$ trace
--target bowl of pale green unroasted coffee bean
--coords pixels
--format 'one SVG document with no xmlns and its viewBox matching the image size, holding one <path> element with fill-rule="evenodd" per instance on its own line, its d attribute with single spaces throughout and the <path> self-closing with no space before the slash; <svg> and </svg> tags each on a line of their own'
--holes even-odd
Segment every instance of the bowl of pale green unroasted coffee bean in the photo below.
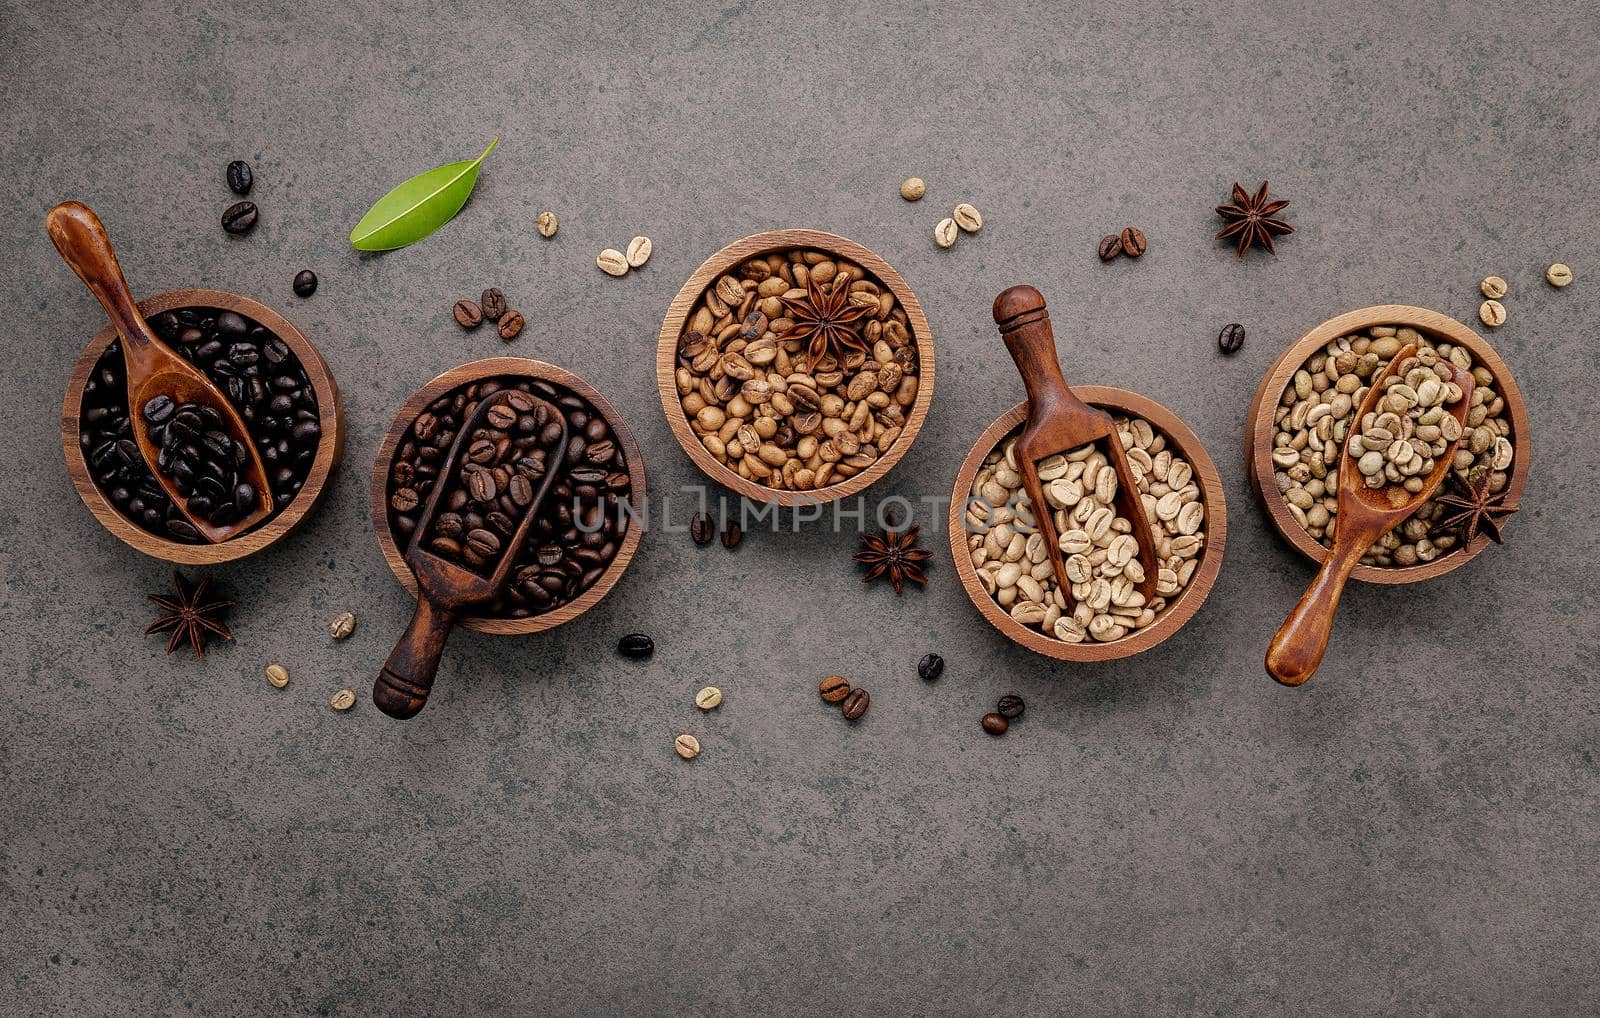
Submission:
<svg viewBox="0 0 1600 1018">
<path fill-rule="evenodd" d="M 1447 363 L 1471 374 L 1474 383 L 1466 418 L 1444 486 L 1414 514 L 1371 546 L 1353 573 L 1353 578 L 1376 583 L 1414 583 L 1458 568 L 1508 532 L 1505 526 L 1483 526 L 1485 512 L 1491 523 L 1502 524 L 1517 507 L 1526 482 L 1531 446 L 1526 407 L 1508 366 L 1486 340 L 1461 323 L 1434 311 L 1403 305 L 1380 305 L 1346 313 L 1317 326 L 1290 346 L 1264 377 L 1247 418 L 1246 446 L 1249 475 L 1257 495 L 1280 534 L 1299 551 L 1320 564 L 1337 530 L 1337 472 L 1348 435 L 1382 422 L 1356 420 L 1356 413 L 1371 383 L 1399 350 L 1413 343 L 1422 368 Z M 1423 426 L 1404 440 L 1415 448 L 1398 450 L 1403 458 L 1420 460 L 1445 447 L 1454 429 Z"/>
</svg>

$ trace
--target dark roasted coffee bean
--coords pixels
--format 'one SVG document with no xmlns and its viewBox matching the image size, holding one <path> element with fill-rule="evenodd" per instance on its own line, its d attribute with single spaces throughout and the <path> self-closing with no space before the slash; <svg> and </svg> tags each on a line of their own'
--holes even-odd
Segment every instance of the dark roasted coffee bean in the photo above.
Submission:
<svg viewBox="0 0 1600 1018">
<path fill-rule="evenodd" d="M 145 403 L 141 412 L 145 420 L 152 424 L 159 424 L 171 418 L 176 409 L 176 405 L 170 396 L 162 394 L 152 398 Z"/>
<path fill-rule="evenodd" d="M 410 488 L 401 488 L 392 493 L 390 500 L 391 507 L 400 513 L 409 512 L 417 508 L 421 501 L 417 492 Z"/>
<path fill-rule="evenodd" d="M 730 519 L 726 523 L 721 534 L 721 542 L 724 547 L 730 550 L 736 549 L 741 542 L 743 534 L 740 525 L 735 521 Z"/>
<path fill-rule="evenodd" d="M 1131 258 L 1138 258 L 1147 250 L 1146 236 L 1138 228 L 1130 226 L 1124 229 L 1120 236 L 1120 243 L 1122 252 Z"/>
<path fill-rule="evenodd" d="M 198 541 L 201 533 L 182 517 L 172 517 L 166 521 L 166 529 L 174 536 L 187 541 Z"/>
<path fill-rule="evenodd" d="M 486 559 L 498 553 L 501 545 L 499 537 L 491 531 L 484 529 L 476 529 L 469 532 L 466 536 L 464 548 Z"/>
<path fill-rule="evenodd" d="M 819 684 L 819 694 L 824 701 L 834 703 L 842 701 L 850 694 L 851 688 L 847 680 L 843 676 L 832 675 L 824 678 Z"/>
<path fill-rule="evenodd" d="M 497 403 L 489 408 L 485 413 L 485 421 L 491 426 L 497 429 L 506 430 L 517 422 L 517 414 L 510 406 L 503 403 Z"/>
<path fill-rule="evenodd" d="M 1097 253 L 1100 260 L 1108 262 L 1117 258 L 1122 254 L 1121 237 L 1115 233 L 1103 237 L 1098 244 Z"/>
<path fill-rule="evenodd" d="M 524 326 L 524 316 L 517 310 L 507 310 L 498 318 L 497 331 L 501 339 L 508 342 L 520 334 Z"/>
<path fill-rule="evenodd" d="M 691 520 L 689 530 L 692 539 L 696 545 L 707 545 L 715 538 L 716 533 L 712 518 L 706 513 L 695 513 Z"/>
<path fill-rule="evenodd" d="M 918 663 L 918 673 L 921 678 L 927 681 L 933 681 L 940 677 L 944 669 L 944 661 L 940 655 L 933 653 L 928 653 Z"/>
<path fill-rule="evenodd" d="M 846 719 L 852 721 L 858 720 L 866 714 L 870 704 L 870 696 L 864 688 L 852 688 L 841 704 L 841 711 Z"/>
<path fill-rule="evenodd" d="M 1009 723 L 1005 717 L 998 713 L 987 713 L 980 719 L 983 730 L 992 736 L 1003 736 L 1009 728 Z"/>
<path fill-rule="evenodd" d="M 241 196 L 249 195 L 253 185 L 253 173 L 249 164 L 241 160 L 234 160 L 227 165 L 225 174 L 227 185 L 233 192 Z"/>
<path fill-rule="evenodd" d="M 1000 698 L 997 704 L 997 711 L 1008 720 L 1015 720 L 1021 717 L 1025 710 L 1025 704 L 1022 698 L 1013 694 L 1009 694 Z"/>
<path fill-rule="evenodd" d="M 480 300 L 481 311 L 485 319 L 498 320 L 506 311 L 508 306 L 504 294 L 498 288 L 490 287 L 482 292 Z"/>
<path fill-rule="evenodd" d="M 1243 347 L 1246 336 L 1246 331 L 1244 325 L 1237 323 L 1231 323 L 1223 327 L 1218 337 L 1219 348 L 1226 354 L 1233 354 Z"/>
<path fill-rule="evenodd" d="M 508 482 L 507 492 L 514 504 L 519 507 L 527 507 L 533 500 L 534 490 L 532 485 L 524 475 L 516 474 Z"/>
<path fill-rule="evenodd" d="M 295 275 L 292 285 L 294 293 L 301 298 L 307 298 L 314 294 L 318 285 L 318 277 L 312 270 L 304 269 Z"/>
<path fill-rule="evenodd" d="M 241 201 L 229 207 L 222 215 L 221 223 L 226 232 L 236 235 L 242 235 L 248 233 L 255 227 L 258 217 L 258 210 L 254 203 L 247 201 Z"/>
<path fill-rule="evenodd" d="M 483 322 L 483 315 L 478 305 L 470 300 L 464 299 L 456 302 L 453 311 L 456 322 L 464 329 L 472 330 L 478 327 Z"/>
<path fill-rule="evenodd" d="M 642 634 L 629 634 L 621 638 L 618 645 L 618 650 L 623 656 L 634 659 L 641 659 L 650 657 L 654 650 L 654 642 L 649 636 Z"/>
</svg>

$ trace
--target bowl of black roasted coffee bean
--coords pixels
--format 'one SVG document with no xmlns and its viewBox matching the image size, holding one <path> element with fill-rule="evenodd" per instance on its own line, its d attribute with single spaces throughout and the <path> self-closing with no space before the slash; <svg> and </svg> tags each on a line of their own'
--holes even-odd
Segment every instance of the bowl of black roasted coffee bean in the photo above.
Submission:
<svg viewBox="0 0 1600 1018">
<path fill-rule="evenodd" d="M 433 379 L 406 402 L 389 427 L 374 463 L 371 491 L 372 520 L 382 551 L 397 579 L 415 596 L 416 584 L 404 556 L 415 538 L 422 548 L 468 564 L 497 562 L 498 549 L 508 543 L 548 473 L 549 490 L 535 508 L 530 534 L 511 570 L 505 589 L 480 613 L 459 623 L 480 632 L 508 635 L 536 633 L 570 621 L 596 603 L 620 580 L 641 541 L 645 485 L 644 463 L 630 429 L 607 400 L 583 380 L 559 367 L 523 358 L 491 358 L 460 366 Z M 440 479 L 439 471 L 464 425 L 485 400 L 496 403 L 466 438 L 456 476 Z M 553 406 L 566 420 L 567 444 L 557 460 L 548 455 L 561 430 L 543 406 Z M 426 533 L 417 535 L 430 499 L 439 483 L 445 487 Z M 505 406 L 504 420 L 489 419 L 499 406 Z"/>
<path fill-rule="evenodd" d="M 321 354 L 296 328 L 270 308 L 236 294 L 210 290 L 183 290 L 158 295 L 138 303 L 141 313 L 165 344 L 201 369 L 240 413 L 265 469 L 269 490 L 261 494 L 243 480 L 244 449 L 234 449 L 215 409 L 158 397 L 130 410 L 120 338 L 110 325 L 96 335 L 78 361 L 68 386 L 62 416 L 63 446 L 72 478 L 87 507 L 115 536 L 144 553 L 179 564 L 211 564 L 241 559 L 272 544 L 300 523 L 316 504 L 343 449 L 343 414 L 338 388 Z M 222 527 L 253 510 L 265 494 L 271 499 L 271 512 L 259 525 L 218 544 L 207 543 L 166 494 L 152 470 L 161 470 L 178 482 L 189 510 Z M 146 464 L 134 439 L 131 417 L 136 412 L 159 427 L 160 461 Z"/>
</svg>

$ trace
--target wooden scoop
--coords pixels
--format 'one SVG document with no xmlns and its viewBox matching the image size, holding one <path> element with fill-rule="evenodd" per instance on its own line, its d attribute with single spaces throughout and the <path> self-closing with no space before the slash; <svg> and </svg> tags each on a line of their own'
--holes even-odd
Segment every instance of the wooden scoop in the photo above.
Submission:
<svg viewBox="0 0 1600 1018">
<path fill-rule="evenodd" d="M 1361 422 L 1374 409 L 1384 392 L 1383 379 L 1394 373 L 1397 366 L 1416 353 L 1416 344 L 1408 344 L 1395 354 L 1369 388 L 1340 453 L 1337 480 L 1337 523 L 1333 545 L 1315 578 L 1272 641 L 1265 658 L 1266 669 L 1278 682 L 1295 687 L 1310 679 L 1325 654 L 1340 597 L 1349 576 L 1367 550 L 1386 533 L 1404 521 L 1432 497 L 1449 472 L 1460 436 L 1449 444 L 1425 479 L 1421 490 L 1402 503 L 1392 505 L 1390 495 L 1396 487 L 1368 488 L 1350 453 L 1351 443 L 1357 441 Z M 1463 395 L 1451 414 L 1464 425 L 1474 386 L 1472 376 L 1449 362 L 1445 362 Z"/>
<path fill-rule="evenodd" d="M 272 511 L 272 495 L 258 450 L 237 410 L 200 369 L 176 353 L 158 338 L 137 309 L 105 229 L 93 211 L 80 202 L 68 201 L 53 207 L 46 216 L 47 231 L 58 252 L 104 307 L 121 339 L 125 364 L 128 414 L 135 441 L 146 464 L 175 507 L 203 538 L 217 544 L 260 523 Z M 240 467 L 240 477 L 254 488 L 260 498 L 258 508 L 221 527 L 190 511 L 172 476 L 157 467 L 160 445 L 150 437 L 150 425 L 141 410 L 148 401 L 160 395 L 169 396 L 176 404 L 192 403 L 210 407 L 218 413 L 230 438 L 248 451 L 248 457 Z"/>
<path fill-rule="evenodd" d="M 1065 383 L 1057 358 L 1051 323 L 1042 294 L 1030 285 L 1018 285 L 1001 292 L 993 304 L 993 317 L 1024 382 L 1029 399 L 1028 417 L 1015 446 L 1019 470 L 1033 509 L 1034 524 L 1045 539 L 1056 581 L 1071 610 L 1073 601 L 1052 513 L 1045 499 L 1037 465 L 1040 460 L 1091 443 L 1099 443 L 1116 473 L 1118 482 L 1115 500 L 1116 513 L 1131 523 L 1145 577 L 1136 587 L 1147 601 L 1154 596 L 1158 569 L 1155 546 L 1140 496 L 1111 415 L 1082 402 Z"/>
<path fill-rule="evenodd" d="M 373 701 L 385 715 L 398 719 L 409 719 L 421 711 L 429 697 L 445 643 L 457 620 L 472 609 L 489 603 L 502 590 L 530 534 L 532 522 L 560 470 L 568 442 L 567 421 L 558 408 L 544 400 L 529 396 L 536 407 L 543 404 L 561 425 L 559 441 L 546 449 L 546 469 L 538 487 L 489 576 L 428 551 L 423 542 L 432 527 L 443 494 L 454 486 L 460 460 L 488 411 L 514 392 L 527 396 L 519 390 L 506 390 L 486 398 L 462 424 L 446 458 L 441 462 L 436 482 L 404 556 L 417 581 L 417 604 L 413 619 L 387 659 L 373 688 Z"/>
</svg>

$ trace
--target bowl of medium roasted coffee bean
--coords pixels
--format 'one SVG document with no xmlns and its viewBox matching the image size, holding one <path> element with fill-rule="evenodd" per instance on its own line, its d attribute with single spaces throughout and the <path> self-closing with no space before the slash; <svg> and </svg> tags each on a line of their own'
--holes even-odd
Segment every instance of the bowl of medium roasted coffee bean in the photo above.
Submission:
<svg viewBox="0 0 1600 1018">
<path fill-rule="evenodd" d="M 1226 536 L 1226 503 L 1219 474 L 1199 439 L 1166 407 L 1135 393 L 1104 386 L 1073 386 L 1083 401 L 1111 413 L 1149 523 L 1158 569 L 1153 596 L 1147 601 L 1137 588 L 1145 578 L 1131 522 L 1116 515 L 1116 474 L 1102 449 L 1090 445 L 1051 456 L 1037 466 L 1060 543 L 1070 590 L 1059 589 L 1043 534 L 1032 526 L 1032 510 L 1016 461 L 1015 442 L 1029 413 L 1026 401 L 1010 409 L 982 434 L 962 465 L 953 490 L 949 520 L 951 552 L 964 589 L 983 616 L 1010 639 L 1034 651 L 1062 660 L 1104 661 L 1145 651 L 1173 635 L 1199 610 L 1220 572 Z"/>
<path fill-rule="evenodd" d="M 582 379 L 558 367 L 534 360 L 506 357 L 476 361 L 443 373 L 414 394 L 396 415 L 377 453 L 371 481 L 371 516 L 382 551 L 397 579 L 415 596 L 417 585 L 404 559 L 438 479 L 438 471 L 466 419 L 490 396 L 510 407 L 520 393 L 552 405 L 565 417 L 568 436 L 564 454 L 553 464 L 544 452 L 559 433 L 559 422 L 539 419 L 533 411 L 507 416 L 506 429 L 486 425 L 464 453 L 461 475 L 450 480 L 423 546 L 473 564 L 494 562 L 499 546 L 509 538 L 548 471 L 555 471 L 504 591 L 481 614 L 460 620 L 469 629 L 503 635 L 538 633 L 571 620 L 599 601 L 621 579 L 642 538 L 642 523 L 633 516 L 646 505 L 644 463 L 631 431 L 608 401 Z"/>
<path fill-rule="evenodd" d="M 1527 410 L 1509 368 L 1488 343 L 1465 325 L 1436 312 L 1402 304 L 1363 308 L 1323 322 L 1289 347 L 1264 377 L 1247 417 L 1247 466 L 1252 486 L 1279 533 L 1305 556 L 1319 563 L 1325 558 L 1337 527 L 1337 470 L 1351 430 L 1364 430 L 1354 416 L 1372 381 L 1403 346 L 1417 344 L 1419 365 L 1426 370 L 1447 362 L 1473 375 L 1474 387 L 1446 486 L 1416 512 L 1373 545 L 1351 576 L 1375 583 L 1407 583 L 1436 576 L 1461 566 L 1488 547 L 1492 534 L 1481 527 L 1469 534 L 1462 527 L 1472 523 L 1451 504 L 1462 492 L 1475 491 L 1500 519 L 1514 509 L 1526 483 L 1530 446 Z M 1397 444 L 1376 455 L 1350 461 L 1370 481 L 1400 472 L 1403 483 L 1434 446 L 1451 438 L 1453 421 L 1412 425 L 1404 441 L 1416 448 L 1410 464 L 1397 468 L 1390 455 L 1408 451 Z"/>
<path fill-rule="evenodd" d="M 695 271 L 671 303 L 660 333 L 657 357 L 658 388 L 668 422 L 683 449 L 710 478 L 753 501 L 786 505 L 826 502 L 858 494 L 888 472 L 910 448 L 927 415 L 935 384 L 932 334 L 915 295 L 893 268 L 871 251 L 845 238 L 813 230 L 782 230 L 750 236 L 717 252 Z"/>
<path fill-rule="evenodd" d="M 130 411 L 164 424 L 162 456 L 170 462 L 154 466 L 194 475 L 185 485 L 190 505 L 221 526 L 254 501 L 258 493 L 241 491 L 237 478 L 227 479 L 242 450 L 218 450 L 227 435 L 205 419 L 211 409 L 161 404 L 129 409 L 120 339 L 109 325 L 92 339 L 73 371 L 63 405 L 62 438 L 69 471 L 85 504 L 109 531 L 141 552 L 178 564 L 214 564 L 246 557 L 274 543 L 299 524 L 316 504 L 343 450 L 343 413 L 338 387 L 318 350 L 289 321 L 258 302 L 224 291 L 192 289 L 159 294 L 137 305 L 158 336 L 174 350 L 199 367 L 239 411 L 266 469 L 273 511 L 261 524 L 220 544 L 208 544 L 172 504 L 133 441 Z"/>
</svg>

